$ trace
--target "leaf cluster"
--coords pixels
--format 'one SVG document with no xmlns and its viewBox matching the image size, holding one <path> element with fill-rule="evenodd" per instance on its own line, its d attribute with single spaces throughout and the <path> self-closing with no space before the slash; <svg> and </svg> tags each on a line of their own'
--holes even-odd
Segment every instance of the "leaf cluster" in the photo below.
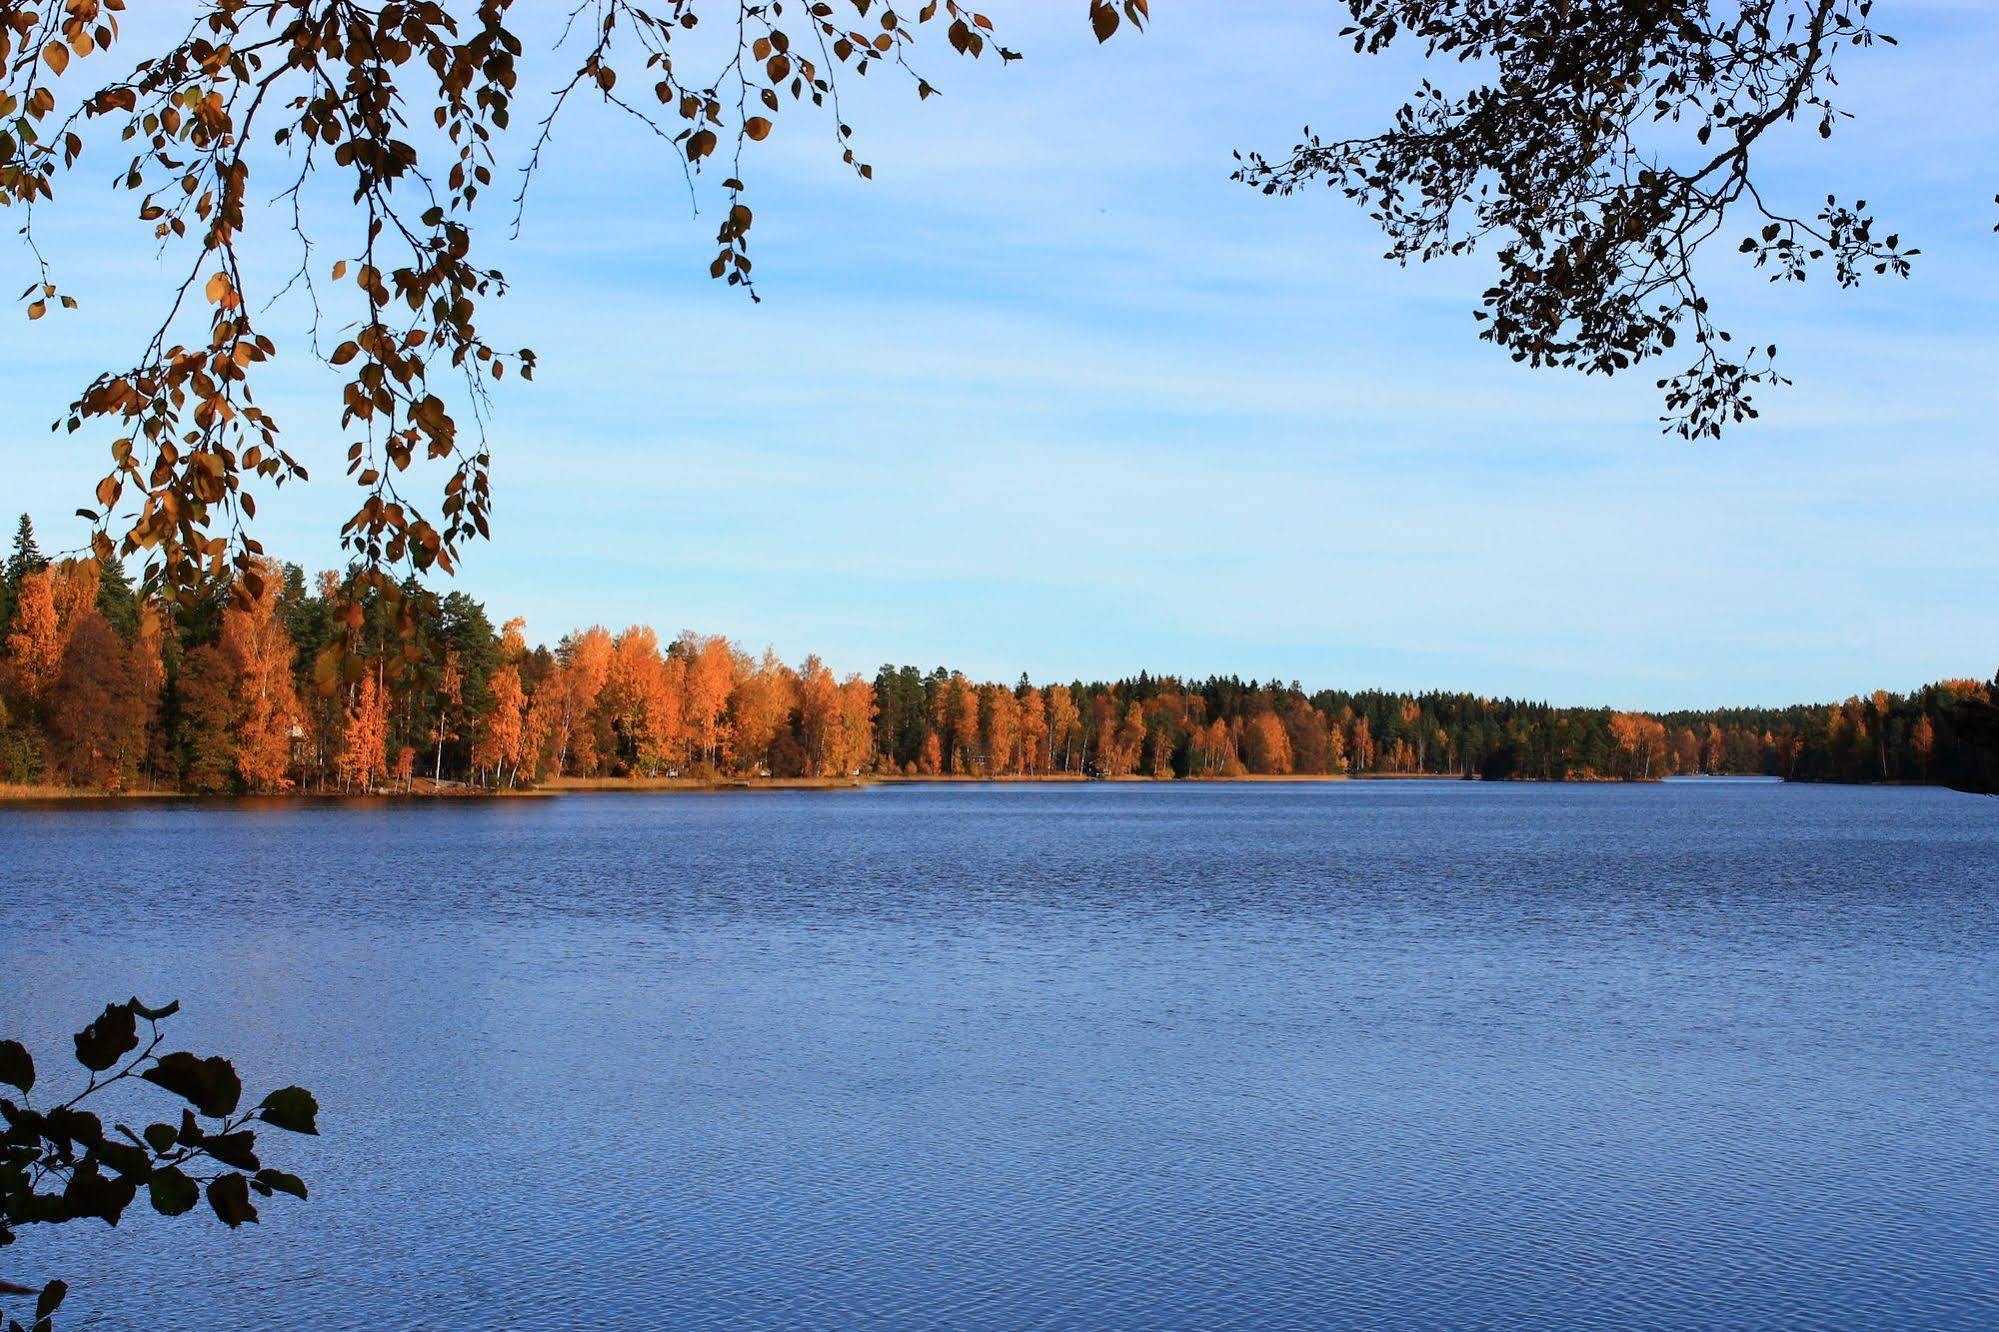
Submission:
<svg viewBox="0 0 1999 1332">
<path fill-rule="evenodd" d="M 178 1002 L 151 1008 L 135 998 L 107 1008 L 73 1037 L 74 1059 L 86 1073 L 86 1084 L 65 1099 L 35 1104 L 38 1072 L 33 1056 L 19 1040 L 0 1040 L 0 1083 L 13 1090 L 0 1101 L 0 1248 L 13 1244 L 24 1227 L 94 1218 L 115 1226 L 142 1193 L 153 1210 L 168 1217 L 188 1214 L 205 1202 L 215 1218 L 232 1229 L 259 1220 L 256 1200 L 284 1194 L 303 1199 L 308 1191 L 298 1176 L 264 1164 L 257 1136 L 263 1125 L 297 1134 L 317 1134 L 317 1102 L 309 1091 L 287 1086 L 246 1105 L 240 1074 L 227 1058 L 162 1051 L 161 1023 L 179 1010 Z M 97 1102 L 110 1087 L 143 1081 L 181 1100 L 179 1112 L 135 1131 L 120 1121 L 109 1124 L 86 1102 Z M 58 1280 L 40 1288 L 33 1327 L 41 1332 L 68 1288 Z M 29 1288 L 5 1282 L 0 1294 L 38 1293 Z M 22 1324 L 10 1320 L 7 1332 L 21 1332 Z"/>
<path fill-rule="evenodd" d="M 1346 0 L 1352 21 L 1343 34 L 1363 55 L 1414 42 L 1430 60 L 1461 64 L 1469 85 L 1452 91 L 1425 78 L 1382 133 L 1334 140 L 1309 130 L 1286 157 L 1244 154 L 1235 178 L 1276 196 L 1319 182 L 1339 190 L 1383 229 L 1397 263 L 1466 254 L 1490 242 L 1500 274 L 1482 296 L 1479 334 L 1522 362 L 1612 376 L 1690 342 L 1695 354 L 1687 369 L 1659 379 L 1667 427 L 1688 438 L 1715 437 L 1729 424 L 1754 417 L 1754 388 L 1784 382 L 1774 367 L 1774 344 L 1743 350 L 1715 320 L 1696 273 L 1695 256 L 1714 237 L 1750 219 L 1738 248 L 1777 281 L 1800 281 L 1826 266 L 1843 287 L 1869 274 L 1906 276 L 1915 250 L 1876 226 L 1863 201 L 1845 205 L 1832 197 L 1811 217 L 1767 203 L 1754 169 L 1758 146 L 1770 130 L 1802 120 L 1828 138 L 1845 114 L 1832 99 L 1840 54 L 1893 39 L 1871 29 L 1869 0 Z"/>
</svg>

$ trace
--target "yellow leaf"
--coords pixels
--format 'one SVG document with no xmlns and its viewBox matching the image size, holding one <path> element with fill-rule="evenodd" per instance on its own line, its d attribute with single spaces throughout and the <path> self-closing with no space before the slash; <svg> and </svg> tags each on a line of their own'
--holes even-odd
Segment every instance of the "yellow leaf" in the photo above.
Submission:
<svg viewBox="0 0 1999 1332">
<path fill-rule="evenodd" d="M 226 274 L 218 271 L 208 281 L 205 288 L 205 294 L 209 303 L 221 304 L 232 290 L 230 282 Z"/>
<path fill-rule="evenodd" d="M 54 73 L 59 75 L 64 72 L 70 59 L 70 50 L 59 42 L 51 42 L 44 49 L 43 58 Z"/>
</svg>

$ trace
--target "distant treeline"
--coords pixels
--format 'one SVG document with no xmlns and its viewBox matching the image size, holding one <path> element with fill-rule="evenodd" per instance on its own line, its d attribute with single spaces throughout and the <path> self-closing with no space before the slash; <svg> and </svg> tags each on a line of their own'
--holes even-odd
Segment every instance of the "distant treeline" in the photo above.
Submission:
<svg viewBox="0 0 1999 1332">
<path fill-rule="evenodd" d="M 1689 774 L 1767 774 L 1794 780 L 1938 782 L 1989 790 L 1994 766 L 1966 709 L 1991 709 L 1992 686 L 1965 679 L 1826 705 L 1643 714 L 1444 693 L 1305 691 L 1292 682 L 1140 675 L 1115 682 L 978 683 L 948 669 L 883 666 L 873 679 L 836 676 L 815 656 L 795 666 L 692 631 L 664 643 L 650 627 L 577 629 L 551 647 L 529 645 L 519 619 L 497 627 L 476 599 L 349 573 L 307 578 L 297 565 L 259 564 L 253 575 L 169 607 L 143 599 L 117 562 L 42 559 L 25 517 L 0 580 L 0 782 L 97 788 L 169 788 L 204 792 L 367 791 L 444 781 L 513 788 L 557 777 L 1133 776 L 1159 778 L 1422 773 L 1491 779 L 1638 780 Z"/>
</svg>

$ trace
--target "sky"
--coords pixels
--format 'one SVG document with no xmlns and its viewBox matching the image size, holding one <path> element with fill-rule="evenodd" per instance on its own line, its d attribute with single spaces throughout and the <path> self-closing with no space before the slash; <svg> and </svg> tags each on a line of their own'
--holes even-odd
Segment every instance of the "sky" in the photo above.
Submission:
<svg viewBox="0 0 1999 1332">
<path fill-rule="evenodd" d="M 536 383 L 504 386 L 494 402 L 495 538 L 470 548 L 457 584 L 546 643 L 589 623 L 699 629 L 868 674 L 886 660 L 1001 679 L 1221 673 L 1341 688 L 1443 689 L 1647 709 L 1817 701 L 1999 668 L 1999 341 L 1999 90 L 1980 55 L 1999 43 L 1999 6 L 1969 1 L 1876 6 L 1900 44 L 1850 56 L 1840 74 L 1851 121 L 1827 144 L 1806 126 L 1770 146 L 1767 177 L 1786 204 L 1857 195 L 1924 252 L 1909 283 L 1772 287 L 1719 247 L 1703 274 L 1726 326 L 1778 346 L 1793 387 L 1763 392 L 1761 421 L 1701 444 L 1660 433 L 1653 372 L 1605 381 L 1519 367 L 1477 338 L 1471 313 L 1493 270 L 1485 257 L 1403 270 L 1381 260 L 1382 236 L 1331 191 L 1274 201 L 1230 182 L 1232 148 L 1286 149 L 1303 123 L 1331 133 L 1374 129 L 1419 75 L 1411 60 L 1353 57 L 1337 39 L 1343 5 L 1163 1 L 1150 31 L 1097 46 L 1077 0 L 995 0 L 986 6 L 1023 62 L 956 61 L 939 47 L 917 62 L 944 94 L 919 105 L 905 86 L 874 76 L 846 100 L 873 182 L 840 168 L 827 123 L 787 118 L 747 164 L 761 305 L 710 281 L 714 197 L 694 217 L 680 169 L 643 127 L 588 105 L 563 122 L 515 239 L 507 200 L 490 197 L 483 243 L 514 289 L 480 316 L 492 341 L 537 350 Z M 102 160 L 37 220 L 62 281 L 83 307 L 6 333 L 0 512 L 32 511 L 49 548 L 76 546 L 107 439 L 46 431 L 95 370 L 127 357 L 168 271 L 107 189 Z M 315 480 L 259 497 L 259 532 L 271 552 L 314 568 L 340 564 L 336 529 L 351 507 L 334 375 L 298 350 L 305 312 L 292 301 L 264 317 L 286 353 L 262 396 Z M 556 84 L 566 66 L 544 55 L 525 66 L 523 113 Z M 315 201 L 323 254 L 339 254 L 337 202 Z"/>
</svg>

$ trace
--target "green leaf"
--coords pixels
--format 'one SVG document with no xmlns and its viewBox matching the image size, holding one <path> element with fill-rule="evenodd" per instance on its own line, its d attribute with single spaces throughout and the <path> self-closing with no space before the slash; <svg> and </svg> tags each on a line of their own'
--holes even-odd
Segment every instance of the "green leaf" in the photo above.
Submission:
<svg viewBox="0 0 1999 1332">
<path fill-rule="evenodd" d="M 154 1171 L 148 1183 L 151 1202 L 156 1212 L 169 1216 L 178 1216 L 192 1209 L 199 1202 L 200 1192 L 195 1182 L 177 1168 L 169 1166 Z"/>
<path fill-rule="evenodd" d="M 258 1213 L 249 1198 L 247 1177 L 233 1173 L 216 1178 L 208 1186 L 206 1195 L 212 1209 L 223 1223 L 232 1228 L 258 1221 Z"/>
<path fill-rule="evenodd" d="M 171 1053 L 158 1059 L 153 1067 L 146 1069 L 140 1076 L 188 1100 L 204 1115 L 224 1119 L 235 1111 L 241 1097 L 241 1082 L 232 1064 L 219 1056 L 201 1058 L 185 1051 Z"/>
<path fill-rule="evenodd" d="M 135 1015 L 129 1005 L 109 1004 L 98 1018 L 74 1037 L 76 1057 L 83 1066 L 94 1072 L 106 1071 L 116 1064 L 120 1058 L 136 1047 L 138 1040 Z"/>
<path fill-rule="evenodd" d="M 0 1082 L 5 1082 L 24 1092 L 31 1091 L 35 1080 L 35 1070 L 32 1058 L 24 1045 L 14 1040 L 0 1041 Z"/>
<path fill-rule="evenodd" d="M 317 1103 L 312 1093 L 301 1087 L 292 1086 L 277 1090 L 266 1096 L 260 1106 L 259 1117 L 276 1127 L 297 1133 L 316 1135 L 318 1131 L 316 1125 Z"/>
<path fill-rule="evenodd" d="M 269 1168 L 258 1171 L 254 1181 L 264 1186 L 266 1190 L 273 1190 L 289 1194 L 300 1199 L 307 1198 L 307 1187 L 297 1176 Z"/>
</svg>

